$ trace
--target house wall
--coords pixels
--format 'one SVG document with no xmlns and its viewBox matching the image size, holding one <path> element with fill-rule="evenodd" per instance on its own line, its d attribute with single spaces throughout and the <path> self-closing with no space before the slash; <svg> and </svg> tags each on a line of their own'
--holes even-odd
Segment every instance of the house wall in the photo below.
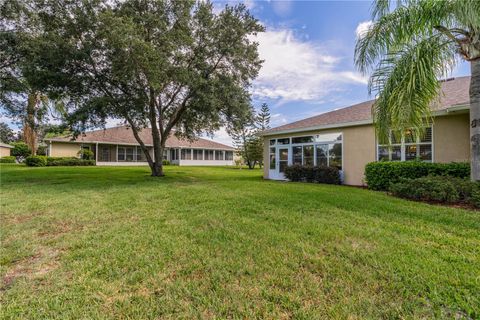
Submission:
<svg viewBox="0 0 480 320">
<path fill-rule="evenodd" d="M 52 142 L 50 146 L 50 153 L 49 155 L 53 157 L 77 157 L 80 150 L 80 144 L 72 143 Z"/>
<path fill-rule="evenodd" d="M 373 125 L 360 126 L 303 132 L 270 136 L 264 137 L 264 157 L 265 161 L 264 172 L 264 178 L 269 180 L 269 140 L 273 138 L 292 137 L 334 132 L 343 132 L 343 161 L 344 183 L 350 185 L 364 185 L 364 169 L 366 164 L 376 160 L 376 149 L 377 145 L 375 135 L 375 130 Z M 435 117 L 433 125 L 433 142 L 434 162 L 462 162 L 469 161 L 470 155 L 469 130 L 469 113 L 462 113 Z"/>
<path fill-rule="evenodd" d="M 436 117 L 434 120 L 433 130 L 434 150 L 434 161 L 443 163 L 448 162 L 465 162 L 470 160 L 470 151 L 469 114 L 467 113 L 454 115 Z"/>
<path fill-rule="evenodd" d="M 339 132 L 343 132 L 343 162 L 342 166 L 344 174 L 344 183 L 350 185 L 362 185 L 363 181 L 365 164 L 376 160 L 376 148 L 375 131 L 373 125 L 365 125 L 363 126 L 349 127 L 324 130 L 308 131 L 304 132 L 278 135 L 265 137 L 264 142 L 264 160 L 265 158 L 264 175 L 265 180 L 269 178 L 269 140 L 273 138 L 291 137 Z"/>
<path fill-rule="evenodd" d="M 11 152 L 11 148 L 4 147 L 0 147 L 0 157 L 10 156 L 11 155 L 10 150 Z"/>
</svg>

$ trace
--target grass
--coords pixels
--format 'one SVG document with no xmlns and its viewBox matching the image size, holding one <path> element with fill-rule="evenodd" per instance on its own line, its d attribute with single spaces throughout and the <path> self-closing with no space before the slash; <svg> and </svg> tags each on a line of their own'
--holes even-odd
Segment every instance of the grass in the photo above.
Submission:
<svg viewBox="0 0 480 320">
<path fill-rule="evenodd" d="M 289 318 L 302 319 L 325 318 L 480 318 L 480 212 L 435 206 L 393 198 L 384 194 L 351 187 L 262 181 L 261 172 L 228 168 L 186 167 L 166 167 L 166 178 L 150 178 L 145 167 L 61 167 L 31 168 L 4 164 L 1 168 L 1 314 L 3 319 L 24 318 L 32 319 L 59 318 L 145 319 L 172 318 Z"/>
</svg>

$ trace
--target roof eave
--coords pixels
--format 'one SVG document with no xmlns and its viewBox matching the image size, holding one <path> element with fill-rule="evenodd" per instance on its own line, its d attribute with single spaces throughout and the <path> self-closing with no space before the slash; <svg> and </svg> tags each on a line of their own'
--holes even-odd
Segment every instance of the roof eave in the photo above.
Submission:
<svg viewBox="0 0 480 320">
<path fill-rule="evenodd" d="M 363 120 L 332 124 L 318 126 L 314 126 L 298 128 L 283 130 L 268 132 L 263 133 L 262 136 L 271 136 L 281 134 L 285 134 L 303 132 L 310 131 L 331 129 L 365 125 L 373 124 L 372 118 L 367 120 Z M 435 116 L 449 115 L 453 113 L 458 113 L 469 110 L 470 106 L 469 104 L 462 104 L 448 107 L 444 109 L 432 112 L 432 115 Z"/>
</svg>

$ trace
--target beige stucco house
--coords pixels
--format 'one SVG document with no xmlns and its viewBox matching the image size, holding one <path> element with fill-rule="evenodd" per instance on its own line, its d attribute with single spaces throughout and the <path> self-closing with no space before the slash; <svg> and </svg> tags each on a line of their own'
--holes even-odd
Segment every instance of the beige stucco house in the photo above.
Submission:
<svg viewBox="0 0 480 320">
<path fill-rule="evenodd" d="M 0 142 L 0 157 L 10 156 L 11 154 L 11 149 L 14 147 L 10 145 Z"/>
<path fill-rule="evenodd" d="M 147 165 L 146 158 L 134 136 L 129 126 L 121 126 L 112 128 L 87 132 L 73 139 L 71 136 L 50 138 L 44 140 L 47 144 L 47 155 L 54 157 L 76 157 L 81 149 L 87 149 L 93 151 L 97 165 Z M 163 159 L 169 161 L 173 164 L 184 165 L 198 165 L 215 166 L 234 165 L 234 148 L 220 143 L 205 139 L 199 138 L 193 141 L 184 140 L 172 135 L 167 139 Z M 149 151 L 153 158 L 153 144 L 151 130 L 150 128 L 145 128 L 139 134 Z"/>
<path fill-rule="evenodd" d="M 448 79 L 442 82 L 442 92 L 437 103 L 432 105 L 433 121 L 423 138 L 417 140 L 411 130 L 407 131 L 399 141 L 391 141 L 390 146 L 380 145 L 377 140 L 373 124 L 371 111 L 374 100 L 361 103 L 288 124 L 273 128 L 264 133 L 264 158 L 266 159 L 264 169 L 264 178 L 282 180 L 285 167 L 292 164 L 337 166 L 341 171 L 344 183 L 350 185 L 364 185 L 364 168 L 367 163 L 380 160 L 405 161 L 418 159 L 431 162 L 458 162 L 469 161 L 470 154 L 469 131 L 469 91 L 470 77 L 461 77 Z"/>
</svg>

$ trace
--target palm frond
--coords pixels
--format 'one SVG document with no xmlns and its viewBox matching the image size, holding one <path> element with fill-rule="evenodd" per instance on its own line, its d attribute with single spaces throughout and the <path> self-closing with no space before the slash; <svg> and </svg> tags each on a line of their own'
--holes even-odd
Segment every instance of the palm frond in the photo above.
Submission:
<svg viewBox="0 0 480 320">
<path fill-rule="evenodd" d="M 377 99 L 372 110 L 378 136 L 381 142 L 386 142 L 392 128 L 402 131 L 408 128 L 415 128 L 420 135 L 430 120 L 430 108 L 433 101 L 438 97 L 441 85 L 438 79 L 448 74 L 456 64 L 456 58 L 455 43 L 446 40 L 440 35 L 435 36 L 420 38 L 398 50 L 392 51 L 381 60 L 370 79 L 369 88 L 370 93 L 378 93 Z"/>
<path fill-rule="evenodd" d="M 395 10 L 387 14 L 380 15 L 377 13 L 378 18 L 371 27 L 357 42 L 355 49 L 355 63 L 358 69 L 365 74 L 378 63 L 379 59 L 392 50 L 395 51 L 406 43 L 410 43 L 421 37 L 433 36 L 436 32 L 434 27 L 441 24 L 446 27 L 450 27 L 454 26 L 454 18 L 452 12 L 454 12 L 456 6 L 449 1 L 409 1 L 407 5 L 398 4 Z M 375 10 L 381 10 L 380 7 Z"/>
</svg>

